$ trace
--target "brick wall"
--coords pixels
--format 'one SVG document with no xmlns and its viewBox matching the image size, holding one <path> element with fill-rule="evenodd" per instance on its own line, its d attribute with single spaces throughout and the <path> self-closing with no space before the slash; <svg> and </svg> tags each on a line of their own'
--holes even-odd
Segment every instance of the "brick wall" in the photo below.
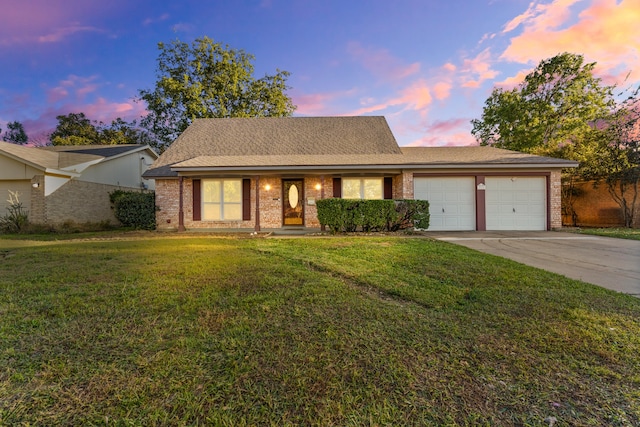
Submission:
<svg viewBox="0 0 640 427">
<path fill-rule="evenodd" d="M 106 221 L 116 224 L 120 223 L 115 218 L 108 195 L 116 189 L 131 190 L 140 190 L 138 189 L 131 189 L 110 185 L 93 183 L 75 180 L 71 180 L 48 196 L 44 197 L 44 222 L 48 224 L 59 224 L 70 221 L 78 223 L 96 223 Z M 44 186 L 38 187 L 44 190 Z"/>
<path fill-rule="evenodd" d="M 45 206 L 45 198 L 44 194 L 45 188 L 45 180 L 44 175 L 35 175 L 31 180 L 31 186 L 32 184 L 30 201 L 29 220 L 33 223 L 38 224 L 42 224 L 46 223 Z"/>
<path fill-rule="evenodd" d="M 403 172 L 402 174 L 393 176 L 393 181 L 392 186 L 394 199 L 414 199 L 413 186 L 413 173 L 407 172 Z"/>
<path fill-rule="evenodd" d="M 283 223 L 282 210 L 282 176 L 263 176 L 259 178 L 260 198 L 260 229 L 281 228 Z M 192 180 L 184 177 L 183 184 L 183 200 L 184 222 L 185 228 L 190 229 L 255 229 L 256 178 L 251 178 L 251 221 L 193 221 Z M 157 179 L 156 184 L 156 203 L 160 210 L 156 212 L 157 229 L 162 230 L 177 230 L 179 223 L 179 196 L 180 192 L 178 179 Z M 320 224 L 317 219 L 317 208 L 315 204 L 309 204 L 309 199 L 321 200 L 323 192 L 326 199 L 333 196 L 333 176 L 324 176 L 324 192 L 322 186 L 323 179 L 319 176 L 309 176 L 304 178 L 304 202 L 305 227 L 319 228 Z"/>
<path fill-rule="evenodd" d="M 562 201 L 561 191 L 562 193 L 561 175 L 561 171 L 552 171 L 550 177 L 549 201 L 550 205 L 550 229 L 560 229 L 562 226 L 562 211 L 561 207 Z"/>
<path fill-rule="evenodd" d="M 620 207 L 612 198 L 607 189 L 607 185 L 603 183 L 594 188 L 594 183 L 591 181 L 575 184 L 579 194 L 574 196 L 574 202 L 573 206 L 577 215 L 577 226 L 590 227 L 611 227 L 624 226 L 624 221 L 622 212 Z M 632 227 L 640 228 L 640 185 L 638 189 L 639 195 L 636 203 L 634 223 Z M 565 216 L 563 219 L 565 225 L 570 226 L 574 225 L 571 217 Z M 628 198 L 631 199 L 631 193 Z"/>
</svg>

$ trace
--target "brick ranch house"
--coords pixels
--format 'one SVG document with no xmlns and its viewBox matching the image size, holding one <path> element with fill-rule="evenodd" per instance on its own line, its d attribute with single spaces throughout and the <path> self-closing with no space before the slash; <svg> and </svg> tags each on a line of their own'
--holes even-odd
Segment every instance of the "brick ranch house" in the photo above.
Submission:
<svg viewBox="0 0 640 427">
<path fill-rule="evenodd" d="M 547 230 L 561 228 L 561 168 L 578 166 L 575 162 L 486 147 L 399 147 L 384 117 L 362 117 L 308 117 L 196 119 L 158 159 L 143 176 L 156 182 L 157 225 L 159 230 L 213 229 L 244 230 L 315 229 L 319 227 L 315 202 L 326 197 L 388 199 L 425 199 L 430 202 L 431 230 Z"/>
<path fill-rule="evenodd" d="M 28 213 L 30 223 L 54 225 L 70 222 L 79 223 L 118 222 L 113 213 L 109 197 L 110 193 L 117 189 L 129 190 L 154 189 L 154 181 L 143 179 L 142 175 L 159 156 L 147 145 L 106 145 L 27 147 L 0 141 L 0 216 L 5 215 L 9 204 L 9 191 L 18 193 L 18 198 Z"/>
</svg>

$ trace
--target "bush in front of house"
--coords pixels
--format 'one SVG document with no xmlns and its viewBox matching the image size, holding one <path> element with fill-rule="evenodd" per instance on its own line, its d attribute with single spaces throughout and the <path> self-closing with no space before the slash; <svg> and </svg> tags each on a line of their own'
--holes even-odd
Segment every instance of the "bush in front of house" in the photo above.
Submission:
<svg viewBox="0 0 640 427">
<path fill-rule="evenodd" d="M 157 210 L 155 203 L 155 192 L 147 192 L 116 190 L 110 194 L 110 199 L 115 217 L 125 226 L 137 229 L 152 230 L 156 229 L 156 222 L 155 213 Z"/>
<path fill-rule="evenodd" d="M 412 228 L 421 229 L 427 229 L 429 225 L 429 202 L 422 200 L 360 200 L 332 198 L 316 201 L 319 222 L 329 228 L 332 233 L 361 231 L 365 232 L 378 231 L 395 231 Z"/>
<path fill-rule="evenodd" d="M 395 231 L 402 229 L 412 228 L 417 229 L 424 230 L 428 229 L 430 223 L 429 204 L 428 200 L 395 200 L 395 210 L 399 218 L 390 226 L 390 231 Z"/>
</svg>

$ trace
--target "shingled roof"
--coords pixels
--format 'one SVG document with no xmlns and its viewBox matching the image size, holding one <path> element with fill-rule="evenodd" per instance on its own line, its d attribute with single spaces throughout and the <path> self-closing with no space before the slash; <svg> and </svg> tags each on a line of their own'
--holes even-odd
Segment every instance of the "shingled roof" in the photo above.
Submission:
<svg viewBox="0 0 640 427">
<path fill-rule="evenodd" d="M 404 167 L 426 168 L 433 167 L 481 167 L 521 166 L 576 167 L 576 162 L 537 156 L 489 147 L 399 147 L 384 117 L 317 117 L 198 119 L 167 149 L 144 175 L 145 178 L 176 177 L 179 172 L 249 170 L 321 169 L 362 167 L 368 169 L 375 166 L 381 169 Z"/>
<path fill-rule="evenodd" d="M 114 157 L 134 151 L 137 151 L 147 147 L 147 145 L 141 144 L 114 144 L 112 145 L 93 145 L 71 146 L 50 146 L 42 147 L 40 148 L 48 151 L 63 152 L 81 154 L 87 154 L 109 158 Z"/>
<path fill-rule="evenodd" d="M 0 142 L 0 151 L 6 155 L 17 160 L 24 162 L 39 170 L 66 170 L 76 165 L 99 160 L 103 158 L 102 156 L 78 153 L 63 153 L 31 147 L 27 147 L 15 144 L 4 142 Z"/>
<path fill-rule="evenodd" d="M 252 156 L 315 155 L 381 154 L 401 154 L 400 149 L 384 117 L 377 116 L 365 117 L 286 117 L 250 118 L 196 119 L 144 175 L 150 178 L 164 176 L 178 176 L 170 170 L 171 165 L 202 156 L 233 156 L 237 157 Z"/>
</svg>

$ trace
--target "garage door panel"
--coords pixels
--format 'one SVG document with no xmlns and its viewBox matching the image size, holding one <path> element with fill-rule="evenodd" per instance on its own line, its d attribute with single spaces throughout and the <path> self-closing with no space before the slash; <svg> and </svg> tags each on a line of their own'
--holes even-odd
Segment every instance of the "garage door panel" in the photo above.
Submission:
<svg viewBox="0 0 640 427">
<path fill-rule="evenodd" d="M 546 230 L 547 205 L 546 198 L 546 177 L 488 177 L 484 180 L 486 184 L 486 230 Z"/>
<path fill-rule="evenodd" d="M 430 207 L 430 223 L 429 230 L 451 231 L 456 230 L 475 230 L 475 177 L 436 177 L 430 178 L 420 177 L 414 179 L 414 195 L 416 199 L 428 200 Z"/>
</svg>

